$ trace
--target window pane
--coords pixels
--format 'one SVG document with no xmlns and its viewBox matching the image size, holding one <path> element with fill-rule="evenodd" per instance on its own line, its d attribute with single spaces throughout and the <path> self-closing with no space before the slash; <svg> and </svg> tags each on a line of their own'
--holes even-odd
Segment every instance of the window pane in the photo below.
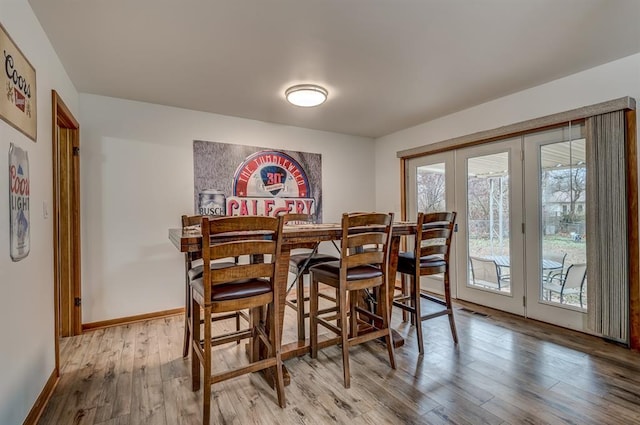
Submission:
<svg viewBox="0 0 640 425">
<path fill-rule="evenodd" d="M 445 193 L 445 163 L 439 163 L 417 167 L 417 201 L 418 211 L 426 213 L 446 210 Z"/>
<path fill-rule="evenodd" d="M 468 231 L 468 250 L 470 258 L 471 278 L 469 284 L 478 287 L 482 287 L 486 289 L 510 293 L 511 289 L 509 273 L 509 215 L 509 156 L 506 152 L 468 159 L 467 165 L 467 201 Z"/>
<path fill-rule="evenodd" d="M 586 183 L 587 170 L 586 157 L 586 142 L 581 132 L 584 126 L 574 126 L 571 137 L 565 130 L 565 140 L 540 146 L 540 182 L 542 238 L 540 245 L 541 259 L 541 300 L 559 305 L 587 309 L 586 296 Z"/>
</svg>

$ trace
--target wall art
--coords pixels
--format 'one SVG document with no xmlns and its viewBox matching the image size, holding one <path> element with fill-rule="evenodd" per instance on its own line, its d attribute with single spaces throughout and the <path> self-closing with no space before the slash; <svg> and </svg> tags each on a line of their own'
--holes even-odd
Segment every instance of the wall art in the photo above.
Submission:
<svg viewBox="0 0 640 425">
<path fill-rule="evenodd" d="M 0 24 L 0 52 L 2 52 L 2 69 L 0 73 L 0 117 L 9 124 L 23 133 L 36 142 L 37 125 L 36 82 L 36 71 L 7 33 L 4 27 Z"/>
<path fill-rule="evenodd" d="M 322 221 L 321 155 L 319 154 L 204 141 L 194 141 L 194 206 L 197 214 L 210 215 L 258 215 L 275 216 L 285 212 L 311 214 L 318 223 Z"/>
<path fill-rule="evenodd" d="M 26 257 L 30 251 L 30 216 L 29 212 L 30 196 L 29 194 L 30 190 L 28 153 L 24 150 L 11 143 L 9 151 L 9 195 L 10 217 L 10 256 L 13 261 L 19 261 Z"/>
</svg>

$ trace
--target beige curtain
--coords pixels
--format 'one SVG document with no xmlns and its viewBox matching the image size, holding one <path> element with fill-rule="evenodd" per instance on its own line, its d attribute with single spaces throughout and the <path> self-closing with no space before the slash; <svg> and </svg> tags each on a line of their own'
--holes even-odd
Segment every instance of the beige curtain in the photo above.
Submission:
<svg viewBox="0 0 640 425">
<path fill-rule="evenodd" d="M 628 344 L 629 334 L 629 293 L 627 229 L 627 202 L 625 140 L 625 116 L 623 110 L 591 117 L 586 120 L 588 173 L 587 178 L 587 285 L 589 328 L 607 338 Z"/>
</svg>

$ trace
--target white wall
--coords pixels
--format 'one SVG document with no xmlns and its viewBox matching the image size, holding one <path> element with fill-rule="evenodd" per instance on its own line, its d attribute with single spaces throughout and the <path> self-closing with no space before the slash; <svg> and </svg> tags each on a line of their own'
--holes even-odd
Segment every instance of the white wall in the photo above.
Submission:
<svg viewBox="0 0 640 425">
<path fill-rule="evenodd" d="M 80 94 L 81 145 L 82 273 L 83 323 L 87 323 L 176 308 L 184 305 L 183 284 L 183 257 L 168 240 L 168 227 L 180 227 L 179 216 L 193 212 L 193 139 L 318 153 L 322 154 L 323 221 L 339 221 L 342 212 L 352 210 L 371 210 L 374 206 L 374 152 L 372 139 L 337 134 L 93 95 Z"/>
<path fill-rule="evenodd" d="M 51 90 L 55 88 L 76 117 L 78 95 L 26 0 L 0 0 L 0 21 L 14 41 L 36 70 L 37 92 L 37 139 L 35 143 L 3 121 L 0 121 L 0 339 L 0 424 L 12 425 L 22 423 L 55 368 L 54 345 L 53 264 L 52 250 L 53 242 L 52 219 L 43 219 L 43 202 L 47 203 L 51 214 L 52 194 Z M 30 174 L 30 203 L 31 249 L 28 257 L 19 262 L 12 262 L 9 254 L 8 161 L 8 151 L 11 142 L 28 151 Z"/>
<path fill-rule="evenodd" d="M 640 55 L 636 55 L 491 102 L 372 141 L 367 139 L 104 97 L 77 94 L 26 0 L 0 0 L 0 21 L 37 70 L 38 136 L 37 144 L 0 120 L 0 150 L 6 154 L 12 141 L 29 152 L 31 187 L 31 254 L 24 260 L 14 264 L 9 257 L 9 209 L 0 209 L 0 424 L 21 424 L 54 368 L 52 245 L 52 221 L 42 217 L 43 202 L 52 205 L 51 174 L 51 88 L 58 91 L 81 124 L 81 150 L 83 322 L 92 322 L 174 308 L 183 305 L 182 257 L 168 241 L 166 228 L 177 226 L 180 214 L 192 211 L 193 177 L 192 140 L 197 139 L 322 153 L 324 221 L 337 221 L 342 211 L 371 209 L 400 211 L 400 187 L 398 151 L 627 95 L 640 99 Z M 8 160 L 0 160 L 0 199 L 8 199 Z"/>
<path fill-rule="evenodd" d="M 399 151 L 446 140 L 523 121 L 627 96 L 640 100 L 640 53 L 607 64 L 477 106 L 380 138 L 375 141 L 376 179 L 376 209 L 391 209 L 398 214 L 401 210 L 400 197 L 400 161 L 395 154 Z"/>
</svg>

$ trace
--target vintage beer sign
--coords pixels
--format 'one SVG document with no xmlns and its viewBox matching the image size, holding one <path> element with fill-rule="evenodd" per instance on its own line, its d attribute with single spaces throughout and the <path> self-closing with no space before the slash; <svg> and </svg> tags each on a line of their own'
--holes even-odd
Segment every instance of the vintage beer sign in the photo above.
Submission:
<svg viewBox="0 0 640 425">
<path fill-rule="evenodd" d="M 226 210 L 228 215 L 255 215 L 276 216 L 282 213 L 296 213 L 315 214 L 314 200 L 311 196 L 309 182 L 305 172 L 298 162 L 285 153 L 277 151 L 260 151 L 250 156 L 239 166 L 234 175 L 233 190 L 233 195 L 226 200 Z"/>
<path fill-rule="evenodd" d="M 226 215 L 226 205 L 225 200 L 226 198 L 223 192 L 218 190 L 202 190 L 199 195 L 199 202 L 198 215 L 219 216 Z"/>
<path fill-rule="evenodd" d="M 12 126 L 23 133 L 34 141 L 36 141 L 37 124 L 36 119 L 37 108 L 36 101 L 36 75 L 35 70 L 9 36 L 2 25 L 0 25 L 0 47 L 2 66 L 0 73 L 0 117 Z"/>
<path fill-rule="evenodd" d="M 30 251 L 30 224 L 29 203 L 30 197 L 29 164 L 27 152 L 11 143 L 9 151 L 9 195 L 10 217 L 10 256 L 13 261 L 18 261 L 26 257 Z"/>
<path fill-rule="evenodd" d="M 194 145 L 194 204 L 196 213 L 207 215 L 254 215 L 277 216 L 283 212 L 311 214 L 315 220 L 322 222 L 322 168 L 321 155 L 314 153 L 271 149 L 262 147 L 195 140 Z"/>
</svg>

